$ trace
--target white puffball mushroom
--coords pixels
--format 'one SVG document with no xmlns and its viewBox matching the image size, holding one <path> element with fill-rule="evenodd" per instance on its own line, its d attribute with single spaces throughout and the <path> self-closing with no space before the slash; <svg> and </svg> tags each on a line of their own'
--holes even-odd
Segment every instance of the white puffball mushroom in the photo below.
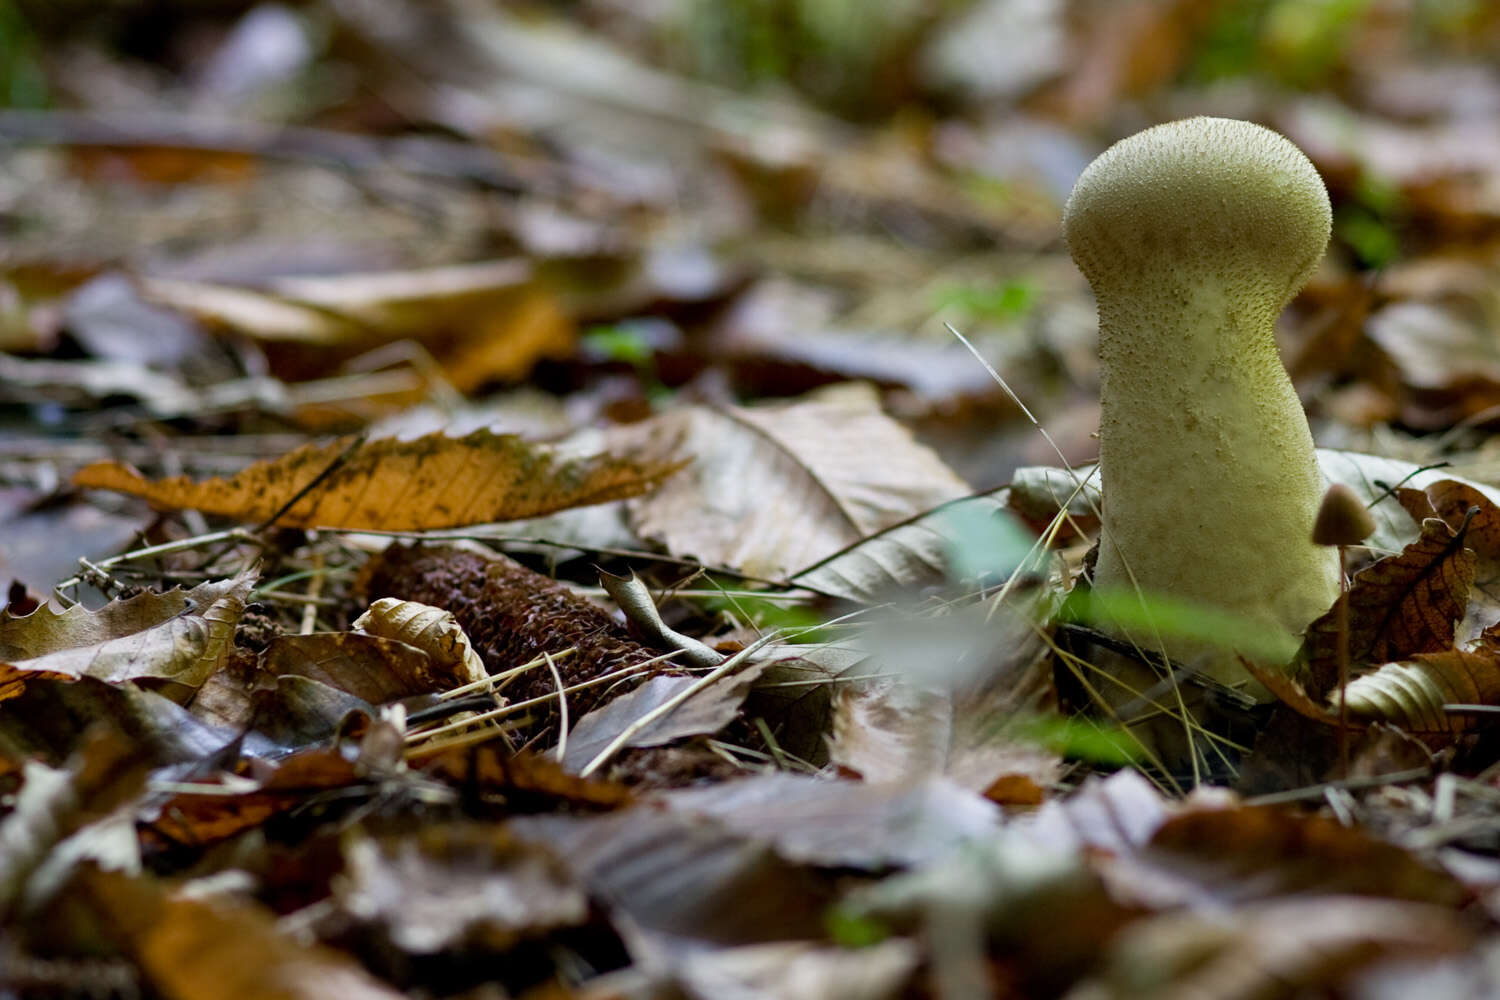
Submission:
<svg viewBox="0 0 1500 1000">
<path fill-rule="evenodd" d="M 1323 489 L 1308 423 L 1274 344 L 1273 321 L 1312 274 L 1329 240 L 1332 211 L 1316 168 L 1290 141 L 1270 130 L 1245 121 L 1199 117 L 1153 127 L 1114 144 L 1083 172 L 1067 201 L 1064 224 L 1068 249 L 1095 292 L 1100 324 L 1102 529 L 1094 586 L 1162 595 L 1228 611 L 1252 625 L 1294 637 L 1336 600 L 1339 580 L 1338 551 L 1313 544 L 1312 531 Z M 1165 634 L 1165 652 L 1228 684 L 1247 677 L 1232 654 Z M 1147 648 L 1158 648 L 1154 637 L 1135 636 Z"/>
</svg>

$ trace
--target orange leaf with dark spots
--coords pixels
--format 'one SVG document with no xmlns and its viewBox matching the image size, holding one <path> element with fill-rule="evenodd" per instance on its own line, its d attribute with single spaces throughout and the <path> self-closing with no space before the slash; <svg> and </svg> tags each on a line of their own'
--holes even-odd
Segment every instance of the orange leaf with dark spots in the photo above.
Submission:
<svg viewBox="0 0 1500 1000">
<path fill-rule="evenodd" d="M 649 491 L 680 466 L 657 451 L 636 448 L 625 454 L 566 455 L 555 447 L 481 429 L 458 439 L 438 432 L 407 441 L 393 438 L 364 442 L 347 437 L 328 444 L 303 446 L 275 460 L 256 463 L 234 476 L 196 482 L 186 477 L 150 481 L 133 469 L 115 462 L 94 463 L 75 474 L 76 486 L 114 490 L 140 496 L 162 509 L 193 509 L 256 524 L 360 530 L 416 531 L 533 517 L 568 508 L 636 496 Z"/>
</svg>

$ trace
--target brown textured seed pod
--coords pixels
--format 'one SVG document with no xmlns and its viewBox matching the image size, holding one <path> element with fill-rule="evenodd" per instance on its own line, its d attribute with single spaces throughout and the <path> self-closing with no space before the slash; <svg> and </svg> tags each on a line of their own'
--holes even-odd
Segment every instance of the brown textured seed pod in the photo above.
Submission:
<svg viewBox="0 0 1500 1000">
<path fill-rule="evenodd" d="M 389 597 L 424 603 L 451 612 L 491 674 L 524 664 L 546 653 L 557 654 L 572 648 L 573 654 L 557 663 L 565 684 L 572 686 L 651 659 L 656 653 L 633 640 L 611 616 L 548 577 L 538 574 L 499 554 L 483 555 L 458 547 L 391 545 L 365 567 L 356 589 L 372 600 Z M 515 702 L 554 694 L 557 684 L 545 667 L 522 675 L 504 691 Z M 605 692 L 604 687 L 591 687 L 568 696 L 574 720 L 594 706 Z M 527 738 L 542 733 L 550 736 L 556 713 L 547 705 L 533 711 L 534 723 L 521 734 Z"/>
<path fill-rule="evenodd" d="M 1327 608 L 1338 594 L 1338 553 L 1312 543 L 1312 527 L 1323 489 L 1309 427 L 1273 341 L 1273 320 L 1312 274 L 1329 238 L 1331 213 L 1324 185 L 1308 159 L 1284 137 L 1257 125 L 1229 119 L 1195 118 L 1154 127 L 1119 142 L 1096 159 L 1080 177 L 1066 205 L 1065 229 L 1069 250 L 1095 292 L 1099 311 L 1102 403 L 1100 463 L 1105 506 L 1095 586 L 1157 593 L 1226 610 L 1252 624 L 1293 636 Z M 1245 676 L 1233 656 L 1193 642 L 1166 637 L 1167 652 L 1231 683 Z"/>
</svg>

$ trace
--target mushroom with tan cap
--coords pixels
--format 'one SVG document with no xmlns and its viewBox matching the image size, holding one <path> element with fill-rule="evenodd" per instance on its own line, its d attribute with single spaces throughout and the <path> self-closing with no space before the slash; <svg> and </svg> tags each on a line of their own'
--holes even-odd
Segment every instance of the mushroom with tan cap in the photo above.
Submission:
<svg viewBox="0 0 1500 1000">
<path fill-rule="evenodd" d="M 1313 272 L 1330 237 L 1331 213 L 1325 187 L 1311 163 L 1290 141 L 1267 129 L 1244 121 L 1202 117 L 1156 126 L 1114 144 L 1084 171 L 1067 201 L 1064 223 L 1068 249 L 1095 292 L 1100 324 L 1102 529 L 1094 586 L 1156 594 L 1229 612 L 1250 625 L 1292 638 L 1332 604 L 1338 593 L 1338 553 L 1311 540 L 1323 488 L 1309 426 L 1274 343 L 1273 321 Z M 1229 684 L 1247 678 L 1232 652 L 1164 634 L 1167 654 Z M 1156 637 L 1135 636 L 1135 640 L 1158 649 Z"/>
</svg>

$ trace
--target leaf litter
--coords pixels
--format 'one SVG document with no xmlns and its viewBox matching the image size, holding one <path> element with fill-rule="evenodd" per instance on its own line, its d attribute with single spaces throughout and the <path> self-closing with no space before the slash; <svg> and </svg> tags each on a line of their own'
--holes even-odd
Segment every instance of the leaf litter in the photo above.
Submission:
<svg viewBox="0 0 1500 1000">
<path fill-rule="evenodd" d="M 1 112 L 0 359 L 1 567 L 13 578 L 0 628 L 0 990 L 20 995 L 722 997 L 1479 995 L 1492 990 L 1500 831 L 1494 716 L 1499 700 L 1494 311 L 1492 105 L 1500 83 L 1476 53 L 1498 51 L 1493 11 L 1301 11 L 1224 7 L 987 0 L 962 11 L 824 20 L 799 3 L 768 19 L 739 5 L 615 6 L 575 18 L 457 5 L 253 5 L 149 22 L 124 9 L 107 29 L 21 4 L 6 93 L 36 109 Z M 1101 143 L 1168 105 L 1255 117 L 1290 134 L 1327 177 L 1337 211 L 1333 255 L 1286 317 L 1289 356 L 1318 431 L 1322 469 L 1368 505 L 1376 532 L 1348 556 L 1347 633 L 1334 613 L 1311 628 L 1295 678 L 1247 664 L 1278 699 L 1264 720 L 1237 693 L 1152 661 L 1139 703 L 1181 729 L 1173 684 L 1215 712 L 1190 739 L 1240 791 L 1190 786 L 1088 703 L 1104 677 L 1084 624 L 1054 618 L 1098 531 L 1092 305 L 1057 242 L 1061 197 Z M 1000 388 L 949 339 L 951 322 L 1011 385 Z M 169 59 L 120 38 L 161 37 Z M 1353 680 L 1338 690 L 1343 639 Z"/>
</svg>

